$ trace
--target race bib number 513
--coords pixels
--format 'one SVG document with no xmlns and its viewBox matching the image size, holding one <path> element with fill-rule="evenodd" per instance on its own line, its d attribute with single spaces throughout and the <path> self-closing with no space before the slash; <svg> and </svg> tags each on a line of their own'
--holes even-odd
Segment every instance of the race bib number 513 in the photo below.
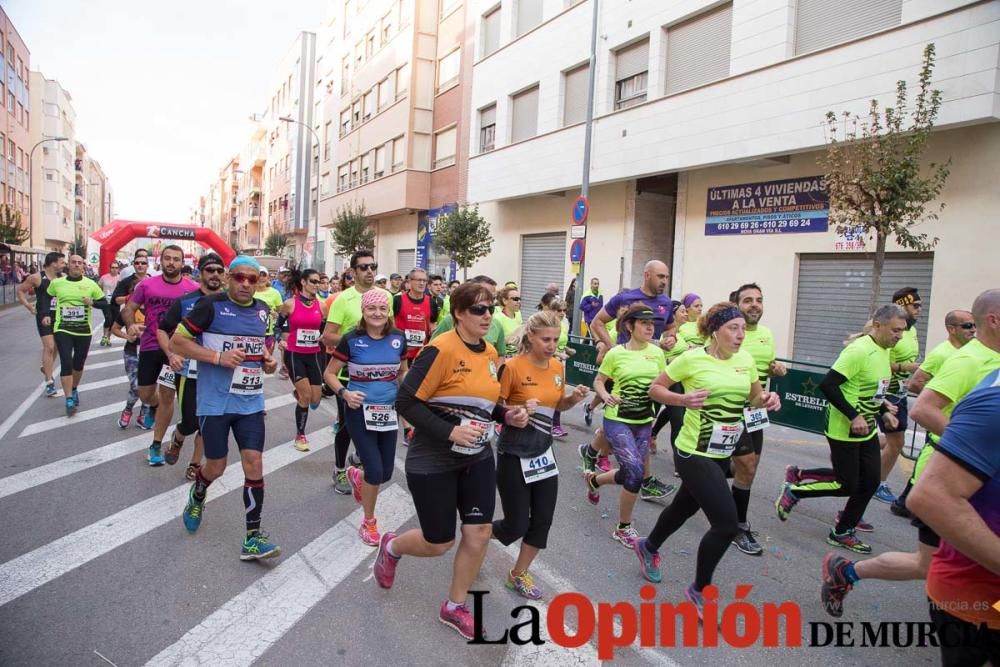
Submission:
<svg viewBox="0 0 1000 667">
<path fill-rule="evenodd" d="M 255 395 L 263 393 L 263 372 L 261 368 L 253 368 L 240 366 L 234 369 L 230 393 L 240 395 Z"/>
</svg>

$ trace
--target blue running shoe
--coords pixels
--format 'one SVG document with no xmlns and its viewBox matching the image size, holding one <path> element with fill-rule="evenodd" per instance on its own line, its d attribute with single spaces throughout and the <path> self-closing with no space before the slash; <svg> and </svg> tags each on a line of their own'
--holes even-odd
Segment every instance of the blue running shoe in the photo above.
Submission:
<svg viewBox="0 0 1000 667">
<path fill-rule="evenodd" d="M 55 386 L 55 382 L 51 381 L 46 384 L 44 392 L 46 397 L 54 397 L 58 394 Z"/>
<path fill-rule="evenodd" d="M 653 583 L 661 583 L 661 573 L 660 568 L 661 558 L 658 553 L 649 551 L 646 538 L 639 538 L 635 543 L 633 548 L 639 559 L 642 574 L 644 578 Z"/>
<path fill-rule="evenodd" d="M 160 466 L 164 465 L 165 461 L 161 446 L 157 445 L 151 445 L 148 449 L 148 454 L 147 459 L 150 466 Z"/>
<path fill-rule="evenodd" d="M 72 397 L 76 406 L 80 406 L 80 401 L 77 388 L 74 388 L 72 392 Z"/>
<path fill-rule="evenodd" d="M 199 501 L 194 498 L 194 484 L 189 491 L 188 499 L 183 511 L 182 517 L 185 527 L 188 531 L 193 533 L 199 528 L 202 518 L 202 514 L 204 505 L 204 501 Z"/>
<path fill-rule="evenodd" d="M 890 504 L 896 500 L 896 497 L 885 482 L 881 482 L 878 487 L 874 495 L 874 498 L 884 503 Z"/>
<path fill-rule="evenodd" d="M 65 407 L 67 416 L 72 416 L 76 414 L 77 410 L 77 406 L 75 401 L 70 397 L 65 399 Z"/>
<path fill-rule="evenodd" d="M 145 430 L 150 430 L 154 427 L 156 414 L 155 408 L 147 408 L 144 417 L 143 421 L 143 425 Z"/>
<path fill-rule="evenodd" d="M 268 534 L 258 530 L 248 534 L 243 543 L 240 559 L 245 561 L 271 558 L 278 557 L 281 552 L 281 547 L 270 542 Z"/>
</svg>

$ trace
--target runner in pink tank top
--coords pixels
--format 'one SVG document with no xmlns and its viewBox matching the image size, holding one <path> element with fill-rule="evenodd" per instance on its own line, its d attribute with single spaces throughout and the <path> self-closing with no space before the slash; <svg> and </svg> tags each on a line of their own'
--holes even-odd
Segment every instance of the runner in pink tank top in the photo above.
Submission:
<svg viewBox="0 0 1000 667">
<path fill-rule="evenodd" d="M 283 350 L 283 361 L 294 386 L 295 406 L 295 419 L 297 434 L 294 447 L 300 451 L 308 451 L 309 447 L 305 432 L 309 409 L 317 409 L 320 405 L 324 363 L 320 341 L 321 329 L 326 317 L 326 307 L 318 300 L 319 274 L 315 269 L 291 270 L 288 288 L 294 295 L 278 308 L 279 318 L 286 318 L 289 326 L 288 340 L 279 342 L 279 348 Z M 275 326 L 275 333 L 280 335 L 281 327 Z"/>
</svg>

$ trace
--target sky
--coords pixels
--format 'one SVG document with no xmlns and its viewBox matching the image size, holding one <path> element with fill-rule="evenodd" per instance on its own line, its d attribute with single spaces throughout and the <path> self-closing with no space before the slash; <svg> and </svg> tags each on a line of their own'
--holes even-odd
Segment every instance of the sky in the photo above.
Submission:
<svg viewBox="0 0 1000 667">
<path fill-rule="evenodd" d="M 263 111 L 279 78 L 278 66 L 300 30 L 317 31 L 329 0 L 175 0 L 168 2 L 141 0 L 0 0 L 1 4 L 30 51 L 31 69 L 59 82 L 71 95 L 76 116 L 76 137 L 101 164 L 114 192 L 113 213 L 118 218 L 147 221 L 184 223 L 228 159 L 239 152 L 250 134 L 249 114 Z"/>
</svg>

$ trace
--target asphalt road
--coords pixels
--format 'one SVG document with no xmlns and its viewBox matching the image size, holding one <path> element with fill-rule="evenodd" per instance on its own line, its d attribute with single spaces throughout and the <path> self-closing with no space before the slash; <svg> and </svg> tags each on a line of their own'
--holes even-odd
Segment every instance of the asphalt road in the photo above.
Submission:
<svg viewBox="0 0 1000 667">
<path fill-rule="evenodd" d="M 187 487 L 183 465 L 149 468 L 144 455 L 152 435 L 132 427 L 125 433 L 115 423 L 126 392 L 119 341 L 111 350 L 93 345 L 76 418 L 64 419 L 63 400 L 42 397 L 34 323 L 22 309 L 0 311 L 0 481 L 0 665 L 258 664 L 263 665 L 390 664 L 563 665 L 596 663 L 596 643 L 571 650 L 554 645 L 469 645 L 435 620 L 449 583 L 452 558 L 402 560 L 393 590 L 380 590 L 370 576 L 374 550 L 361 544 L 356 534 L 360 513 L 352 497 L 334 494 L 331 481 L 333 401 L 326 401 L 309 419 L 313 450 L 306 455 L 291 448 L 294 431 L 289 384 L 273 377 L 264 384 L 269 403 L 265 465 L 266 491 L 263 526 L 283 548 L 281 559 L 247 564 L 238 559 L 243 530 L 242 475 L 236 464 L 210 490 L 204 523 L 196 536 L 186 533 L 179 517 Z M 618 649 L 617 664 L 840 665 L 921 665 L 939 662 L 934 648 L 809 647 L 809 622 L 831 622 L 819 602 L 820 562 L 829 548 L 823 539 L 840 504 L 833 499 L 800 503 L 787 524 L 776 520 L 773 503 L 786 463 L 808 467 L 828 465 L 826 445 L 816 436 L 771 427 L 753 493 L 750 518 L 767 552 L 757 559 L 731 549 L 716 573 L 722 607 L 733 599 L 737 584 L 752 584 L 747 600 L 759 609 L 765 602 L 795 601 L 801 608 L 804 647 L 640 648 Z M 556 445 L 562 476 L 555 526 L 534 571 L 548 603 L 560 593 L 580 592 L 594 602 L 639 602 L 642 582 L 634 555 L 610 539 L 618 504 L 607 489 L 597 509 L 586 502 L 575 445 L 588 437 L 580 407 L 562 418 L 571 435 Z M 865 582 L 848 596 L 844 618 L 859 639 L 861 622 L 928 620 L 922 582 Z M 698 541 L 708 524 L 698 514 L 664 546 L 663 582 L 656 588 L 656 601 L 679 603 L 692 576 Z M 484 591 L 485 626 L 492 638 L 513 624 L 510 611 L 525 602 L 502 586 L 513 552 L 493 543 L 475 588 Z M 868 538 L 877 552 L 915 549 L 915 530 L 874 500 L 865 517 L 877 527 Z M 417 525 L 401 469 L 405 450 L 400 446 L 398 472 L 380 497 L 378 514 L 383 528 Z M 640 503 L 634 520 L 640 533 L 649 532 L 661 506 Z M 653 469 L 662 480 L 674 481 L 669 455 L 656 455 Z M 890 480 L 900 489 L 902 473 Z"/>
</svg>

